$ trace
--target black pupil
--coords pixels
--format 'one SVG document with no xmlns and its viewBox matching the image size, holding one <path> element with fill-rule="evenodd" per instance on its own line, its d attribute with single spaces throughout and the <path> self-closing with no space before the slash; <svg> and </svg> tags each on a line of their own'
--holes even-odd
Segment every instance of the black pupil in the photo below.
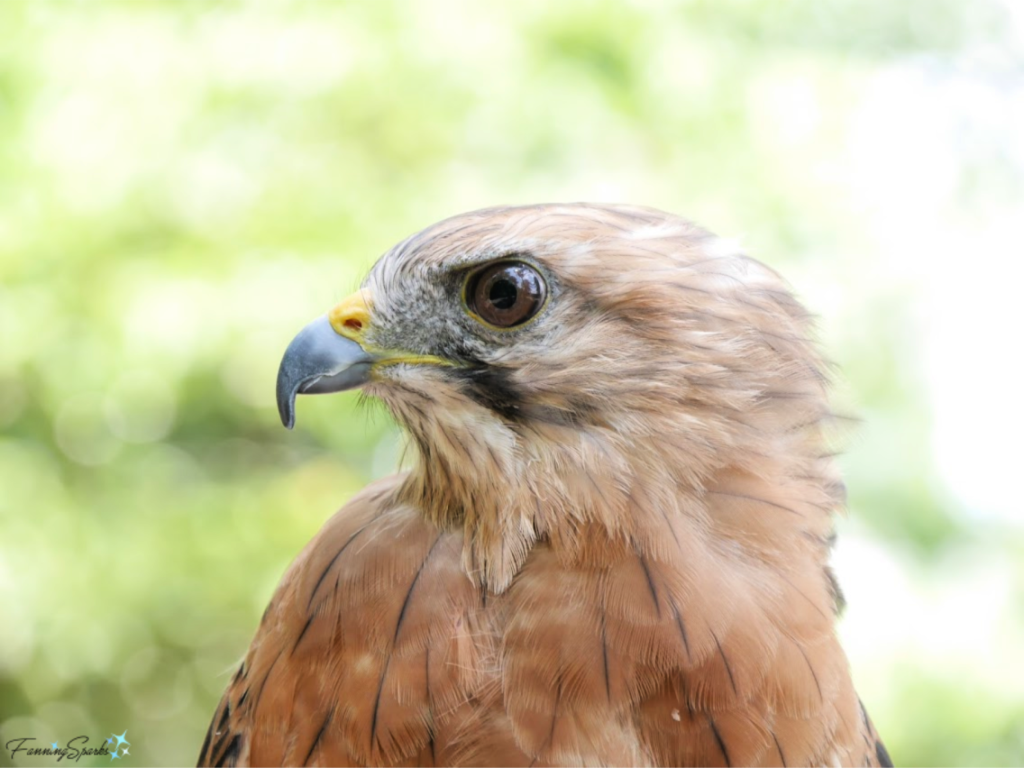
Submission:
<svg viewBox="0 0 1024 768">
<path fill-rule="evenodd" d="M 515 284 L 507 278 L 503 278 L 498 280 L 491 286 L 488 297 L 492 304 L 497 308 L 501 310 L 505 310 L 510 308 L 515 304 L 517 296 L 517 289 Z"/>
</svg>

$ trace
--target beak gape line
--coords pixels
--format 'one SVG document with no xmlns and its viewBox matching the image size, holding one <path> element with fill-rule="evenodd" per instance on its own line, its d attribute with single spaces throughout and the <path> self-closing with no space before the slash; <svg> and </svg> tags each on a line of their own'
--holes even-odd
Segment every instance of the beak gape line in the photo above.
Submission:
<svg viewBox="0 0 1024 768">
<path fill-rule="evenodd" d="M 291 430 L 295 420 L 295 399 L 298 394 L 316 394 L 338 392 L 358 387 L 368 382 L 371 368 L 376 359 L 357 343 L 337 333 L 327 316 L 321 316 L 305 327 L 290 343 L 280 364 L 276 389 L 279 414 L 285 427 Z"/>
</svg>

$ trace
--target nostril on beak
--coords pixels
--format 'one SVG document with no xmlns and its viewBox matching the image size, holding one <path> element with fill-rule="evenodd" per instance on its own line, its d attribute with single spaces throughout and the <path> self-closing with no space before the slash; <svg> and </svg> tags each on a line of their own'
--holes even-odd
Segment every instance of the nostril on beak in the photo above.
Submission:
<svg viewBox="0 0 1024 768">
<path fill-rule="evenodd" d="M 359 342 L 363 333 L 367 332 L 370 324 L 369 303 L 369 291 L 362 289 L 345 299 L 328 312 L 328 318 L 331 325 L 338 334 Z"/>
</svg>

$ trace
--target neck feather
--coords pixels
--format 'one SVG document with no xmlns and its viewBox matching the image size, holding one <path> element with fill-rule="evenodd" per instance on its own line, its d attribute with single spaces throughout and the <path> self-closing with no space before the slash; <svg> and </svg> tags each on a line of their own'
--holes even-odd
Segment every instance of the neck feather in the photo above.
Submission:
<svg viewBox="0 0 1024 768">
<path fill-rule="evenodd" d="M 843 506 L 843 488 L 822 445 L 820 417 L 783 432 L 758 430 L 750 424 L 722 424 L 697 435 L 666 418 L 659 421 L 660 428 L 633 435 L 620 424 L 613 428 L 584 428 L 550 425 L 510 428 L 507 423 L 489 419 L 440 421 L 433 415 L 428 423 L 419 420 L 410 425 L 420 460 L 397 491 L 402 502 L 415 506 L 439 528 L 464 530 L 464 564 L 470 576 L 495 593 L 504 592 L 534 546 L 549 546 L 569 566 L 598 568 L 623 547 L 656 559 L 677 557 L 681 531 L 691 545 L 729 554 L 741 568 L 797 571 L 824 581 L 833 513 Z M 776 435 L 752 440 L 750 435 Z"/>
</svg>

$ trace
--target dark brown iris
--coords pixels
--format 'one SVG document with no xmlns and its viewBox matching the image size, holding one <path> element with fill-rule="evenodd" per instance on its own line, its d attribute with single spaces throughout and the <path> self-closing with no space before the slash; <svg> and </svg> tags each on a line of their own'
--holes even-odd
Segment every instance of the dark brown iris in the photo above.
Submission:
<svg viewBox="0 0 1024 768">
<path fill-rule="evenodd" d="M 503 262 L 485 267 L 471 276 L 467 287 L 466 298 L 469 309 L 489 324 L 502 328 L 510 328 L 524 323 L 536 315 L 544 303 L 546 286 L 540 274 L 529 265 L 521 262 Z"/>
</svg>

